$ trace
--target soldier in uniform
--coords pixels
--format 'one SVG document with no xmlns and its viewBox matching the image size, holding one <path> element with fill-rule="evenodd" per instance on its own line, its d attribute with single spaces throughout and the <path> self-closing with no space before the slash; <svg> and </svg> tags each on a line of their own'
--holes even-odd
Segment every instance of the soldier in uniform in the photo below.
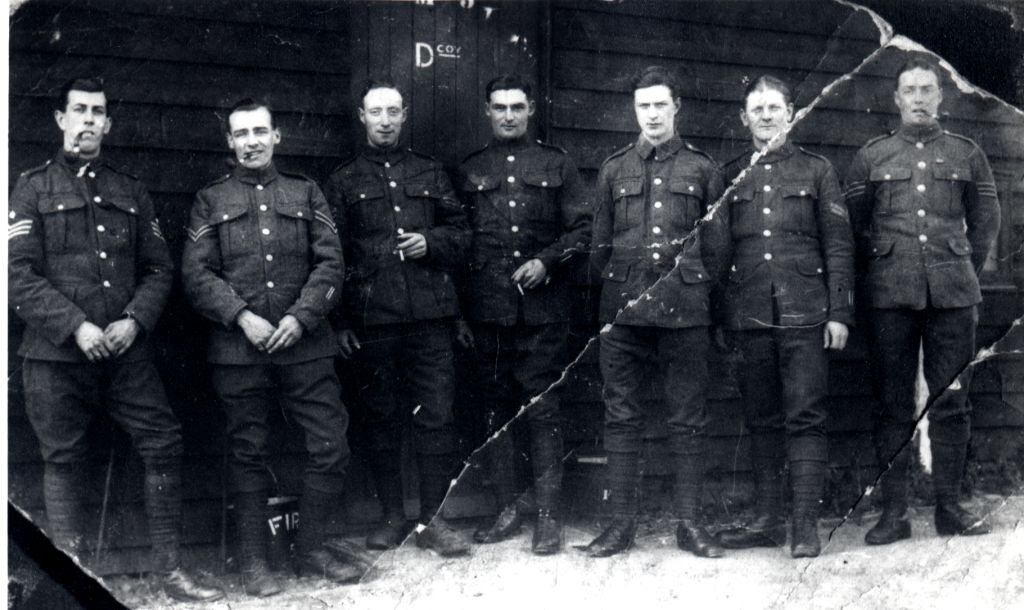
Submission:
<svg viewBox="0 0 1024 610">
<path fill-rule="evenodd" d="M 608 455 L 606 496 L 611 514 L 610 526 L 584 549 L 592 556 L 607 556 L 626 550 L 633 542 L 637 524 L 640 450 L 647 417 L 642 399 L 642 372 L 647 360 L 654 359 L 661 369 L 675 479 L 673 506 L 678 521 L 677 546 L 702 557 L 721 557 L 722 549 L 700 524 L 699 517 L 704 468 L 705 395 L 710 337 L 709 282 L 717 273 L 695 227 L 723 190 L 721 173 L 713 159 L 678 138 L 675 122 L 680 109 L 679 86 L 666 69 L 652 65 L 632 80 L 635 114 L 642 133 L 636 142 L 605 159 L 598 176 L 591 260 L 604 280 L 601 297 L 600 367 L 604 381 L 605 423 L 604 445 Z"/>
<path fill-rule="evenodd" d="M 282 137 L 267 103 L 245 98 L 229 109 L 226 138 L 236 160 L 233 170 L 200 190 L 193 205 L 183 259 L 183 280 L 188 297 L 198 311 L 213 322 L 208 343 L 213 385 L 225 409 L 231 446 L 230 475 L 239 539 L 239 550 L 246 594 L 263 597 L 280 592 L 282 584 L 267 567 L 265 507 L 271 482 L 267 462 L 268 418 L 276 396 L 285 410 L 303 428 L 308 456 L 299 509 L 302 519 L 297 536 L 296 571 L 343 583 L 356 581 L 362 573 L 355 566 L 334 559 L 321 543 L 324 530 L 339 502 L 349 453 L 346 438 L 348 415 L 340 399 L 340 386 L 332 361 L 338 350 L 325 315 L 338 303 L 344 267 L 336 227 L 320 188 L 308 177 L 279 171 L 273 162 L 274 149 Z"/>
<path fill-rule="evenodd" d="M 67 82 L 56 99 L 55 119 L 63 134 L 63 147 L 52 160 L 21 175 L 9 200 L 9 298 L 14 311 L 28 326 L 19 350 L 23 371 L 27 414 L 38 439 L 45 464 L 43 486 L 49 533 L 57 546 L 73 554 L 82 550 L 83 516 L 81 481 L 87 456 L 86 432 L 99 398 L 109 416 L 128 432 L 145 465 L 144 496 L 152 549 L 153 569 L 161 575 L 163 588 L 174 600 L 211 601 L 224 596 L 220 589 L 201 585 L 180 566 L 179 546 L 181 523 L 181 427 L 165 396 L 149 341 L 171 289 L 173 267 L 151 200 L 142 183 L 101 156 L 101 144 L 112 125 L 102 80 L 82 77 Z"/>
<path fill-rule="evenodd" d="M 940 535 L 975 535 L 990 532 L 990 526 L 958 503 L 970 432 L 969 374 L 955 380 L 974 355 L 978 304 L 982 299 L 978 276 L 999 229 L 1000 213 L 993 176 L 984 152 L 971 139 L 941 129 L 937 112 L 942 99 L 942 76 L 937 66 L 927 59 L 913 58 L 897 71 L 894 99 L 902 120 L 898 130 L 870 141 L 857 152 L 846 179 L 846 199 L 861 260 L 866 268 L 864 280 L 880 411 L 874 414 L 877 463 L 886 471 L 881 480 L 883 515 L 865 537 L 867 544 L 885 544 L 910 537 L 910 523 L 906 515 L 911 446 L 908 442 L 915 428 L 915 387 L 919 349 L 923 347 L 923 370 L 929 393 L 928 412 L 936 504 L 935 527 Z"/>
<path fill-rule="evenodd" d="M 719 532 L 718 540 L 726 549 L 783 545 L 787 536 L 783 516 L 783 469 L 788 457 L 793 503 L 791 554 L 795 557 L 813 557 L 821 553 L 816 520 L 824 489 L 827 462 L 826 409 L 829 349 L 844 349 L 853 320 L 853 239 L 838 177 L 829 161 L 786 140 L 794 109 L 788 85 L 773 76 L 761 76 L 746 88 L 740 119 L 751 132 L 753 147 L 725 166 L 725 179 L 733 183 L 713 220 L 727 225 L 729 240 L 713 249 L 731 265 L 717 309 L 743 359 L 738 376 L 746 424 L 751 434 L 751 453 L 757 491 L 756 517 L 743 527 Z"/>
<path fill-rule="evenodd" d="M 368 536 L 366 543 L 372 549 L 394 548 L 410 532 L 404 514 L 399 443 L 404 419 L 412 417 L 413 443 L 420 476 L 420 523 L 416 545 L 444 556 L 468 554 L 470 544 L 441 517 L 439 510 L 460 465 L 453 426 L 454 358 L 450 327 L 459 310 L 451 271 L 460 264 L 469 238 L 465 214 L 440 163 L 398 144 L 406 116 L 401 93 L 392 82 L 372 80 L 361 93 L 358 115 L 366 130 L 366 142 L 352 159 L 335 169 L 325 189 L 337 223 L 348 265 L 344 289 L 344 308 L 338 340 L 345 358 L 351 357 L 363 373 L 359 399 L 366 412 L 370 438 L 369 462 L 384 512 L 383 524 Z"/>
<path fill-rule="evenodd" d="M 495 77 L 486 87 L 485 113 L 491 123 L 493 139 L 489 145 L 467 157 L 459 169 L 458 181 L 473 232 L 463 310 L 473 329 L 458 334 L 476 345 L 478 399 L 484 405 L 488 436 L 493 435 L 515 415 L 520 406 L 526 405 L 538 514 L 531 550 L 543 556 L 561 549 L 561 528 L 557 516 L 562 474 L 563 445 L 559 407 L 560 386 L 552 387 L 559 379 L 564 361 L 572 301 L 566 270 L 575 254 L 585 251 L 589 243 L 591 218 L 588 202 L 574 162 L 563 149 L 529 139 L 527 132 L 535 107 L 530 85 L 514 74 Z M 484 452 L 500 512 L 494 522 L 478 529 L 473 539 L 482 543 L 499 542 L 517 533 L 522 519 L 515 500 L 513 443 L 508 429 L 489 442 Z"/>
</svg>

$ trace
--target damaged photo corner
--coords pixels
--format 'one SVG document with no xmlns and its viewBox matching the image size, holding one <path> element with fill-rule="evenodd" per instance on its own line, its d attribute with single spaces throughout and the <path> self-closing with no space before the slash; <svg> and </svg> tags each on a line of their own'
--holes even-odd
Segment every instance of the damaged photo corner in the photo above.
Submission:
<svg viewBox="0 0 1024 610">
<path fill-rule="evenodd" d="M 1011 2 L 728 2 L 304 2 L 125 4 L 112 0 L 67 3 L 31 0 L 11 6 L 9 191 L 50 157 L 57 142 L 51 100 L 71 77 L 102 77 L 112 121 L 103 149 L 147 188 L 178 274 L 183 250 L 199 233 L 188 217 L 196 193 L 225 172 L 223 126 L 238 98 L 267 96 L 280 134 L 275 164 L 322 186 L 339 226 L 336 193 L 374 198 L 373 187 L 334 178 L 373 139 L 368 77 L 399 93 L 400 127 L 383 131 L 443 169 L 462 207 L 498 206 L 518 240 L 555 225 L 555 252 L 504 253 L 513 288 L 511 321 L 476 308 L 489 259 L 469 245 L 461 269 L 436 276 L 456 284 L 464 327 L 451 325 L 451 405 L 457 460 L 442 494 L 439 513 L 455 539 L 423 541 L 434 519 L 420 514 L 424 468 L 417 418 L 435 416 L 401 372 L 391 382 L 397 404 L 408 411 L 389 490 L 381 486 L 360 353 L 375 349 L 357 326 L 362 346 L 337 363 L 352 450 L 341 500 L 320 536 L 334 555 L 363 574 L 352 585 L 291 571 L 307 447 L 292 411 L 274 414 L 267 467 L 272 487 L 266 513 L 267 559 L 283 590 L 270 598 L 248 595 L 228 466 L 231 450 L 205 354 L 208 329 L 176 283 L 152 337 L 156 364 L 182 427 L 184 454 L 181 562 L 200 583 L 226 593 L 204 607 L 244 608 L 619 605 L 662 607 L 693 600 L 738 608 L 1012 607 L 1024 597 L 1021 483 L 1024 478 L 1024 333 L 1021 329 L 1024 244 L 1024 67 L 1020 7 Z M 97 582 L 128 608 L 176 607 L 151 556 L 143 468 L 128 436 L 104 415 L 93 419 L 82 481 L 86 528 L 72 567 L 42 543 L 37 532 L 50 533 L 39 443 L 25 405 L 24 356 L 15 354 L 27 326 L 10 295 L 8 380 L 9 603 L 14 607 L 110 607 Z M 581 242 L 565 202 L 578 199 L 589 209 L 591 243 Z M 10 209 L 9 247 L 33 229 Z M 444 206 L 444 196 L 415 198 L 407 186 L 401 206 Z M 390 528 L 383 494 L 397 491 L 399 527 Z M 474 210 L 468 220 L 475 239 L 496 229 Z M 395 541 L 367 549 L 383 525 Z M 951 34 L 999 43 L 952 45 Z M 540 205 L 561 205 L 559 218 L 544 216 Z M 63 209 L 35 226 L 50 231 Z"/>
</svg>

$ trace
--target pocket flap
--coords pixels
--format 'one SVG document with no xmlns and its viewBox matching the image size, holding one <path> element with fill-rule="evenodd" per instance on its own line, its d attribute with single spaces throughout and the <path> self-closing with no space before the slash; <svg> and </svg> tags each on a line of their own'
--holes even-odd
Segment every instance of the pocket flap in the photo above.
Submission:
<svg viewBox="0 0 1024 610">
<path fill-rule="evenodd" d="M 625 282 L 628 278 L 629 272 L 634 262 L 620 259 L 617 260 L 613 259 L 607 265 L 602 274 L 602 278 L 606 281 L 621 282 Z"/>
<path fill-rule="evenodd" d="M 309 221 L 313 219 L 313 213 L 309 205 L 304 202 L 278 202 L 275 208 L 278 214 L 292 218 Z"/>
<path fill-rule="evenodd" d="M 781 185 L 779 189 L 782 197 L 806 197 L 817 198 L 817 192 L 813 185 Z"/>
<path fill-rule="evenodd" d="M 495 176 L 473 174 L 469 174 L 465 178 L 459 188 L 465 192 L 481 192 L 496 189 L 500 184 L 500 180 Z"/>
<path fill-rule="evenodd" d="M 40 199 L 38 207 L 41 214 L 50 214 L 75 209 L 81 208 L 85 206 L 85 200 L 73 194 L 66 194 L 54 195 Z"/>
<path fill-rule="evenodd" d="M 557 173 L 529 172 L 522 175 L 523 182 L 532 186 L 544 188 L 556 188 L 561 186 L 563 182 L 561 175 Z"/>
<path fill-rule="evenodd" d="M 803 275 L 810 276 L 821 276 L 824 272 L 823 263 L 810 259 L 798 259 L 796 266 L 797 270 Z"/>
<path fill-rule="evenodd" d="M 960 256 L 966 256 L 971 254 L 973 250 L 968 239 L 961 237 L 954 237 L 949 239 L 948 243 L 951 251 Z"/>
<path fill-rule="evenodd" d="M 669 190 L 674 193 L 692 196 L 699 198 L 703 196 L 703 189 L 699 181 L 693 178 L 681 178 L 670 181 Z"/>
<path fill-rule="evenodd" d="M 126 213 L 133 215 L 138 215 L 138 206 L 134 199 L 126 197 L 113 197 L 108 199 L 111 205 Z"/>
<path fill-rule="evenodd" d="M 934 178 L 939 180 L 962 181 L 972 181 L 972 176 L 970 168 L 956 167 L 954 166 L 932 165 L 932 174 Z"/>
<path fill-rule="evenodd" d="M 635 178 L 631 179 L 622 179 L 613 181 L 611 185 L 611 193 L 613 198 L 618 198 L 622 197 L 640 195 L 643 191 L 643 186 L 641 178 Z"/>
<path fill-rule="evenodd" d="M 369 184 L 365 185 L 358 185 L 352 188 L 346 189 L 346 199 L 351 203 L 355 203 L 361 201 L 382 198 L 384 195 L 383 187 L 378 184 Z"/>
<path fill-rule="evenodd" d="M 244 205 L 236 205 L 238 206 L 224 207 L 214 210 L 209 219 L 209 225 L 216 225 L 236 219 L 248 213 L 248 207 Z"/>
<path fill-rule="evenodd" d="M 404 188 L 405 195 L 409 197 L 424 197 L 434 199 L 440 198 L 440 194 L 435 185 L 429 184 L 407 184 Z"/>
<path fill-rule="evenodd" d="M 754 198 L 754 190 L 752 185 L 748 184 L 744 184 L 733 188 L 729 191 L 728 198 L 729 201 L 752 201 Z"/>
<path fill-rule="evenodd" d="M 880 257 L 888 255 L 891 251 L 895 241 L 891 239 L 876 239 L 869 242 L 869 255 L 875 257 Z"/>
<path fill-rule="evenodd" d="M 907 168 L 893 167 L 872 168 L 870 175 L 870 180 L 874 182 L 881 182 L 901 180 L 908 180 L 911 176 L 911 170 Z"/>
</svg>

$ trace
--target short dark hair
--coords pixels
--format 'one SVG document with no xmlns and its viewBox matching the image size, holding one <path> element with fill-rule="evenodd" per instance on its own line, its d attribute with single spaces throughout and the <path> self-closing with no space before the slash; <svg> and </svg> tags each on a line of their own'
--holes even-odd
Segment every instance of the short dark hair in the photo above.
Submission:
<svg viewBox="0 0 1024 610">
<path fill-rule="evenodd" d="M 929 71 L 936 75 L 937 81 L 940 87 L 943 85 L 943 74 L 938 65 L 933 61 L 924 57 L 916 56 L 909 59 L 901 65 L 895 74 L 895 80 L 894 89 L 898 88 L 899 78 L 903 73 L 918 69 Z"/>
<path fill-rule="evenodd" d="M 631 79 L 630 83 L 633 91 L 644 88 L 661 85 L 669 87 L 673 100 L 681 95 L 678 81 L 670 71 L 662 66 L 656 65 L 652 65 L 647 67 L 640 71 Z"/>
<path fill-rule="evenodd" d="M 359 107 L 363 106 L 364 100 L 367 94 L 372 90 L 380 88 L 395 89 L 402 97 L 404 103 L 405 96 L 399 87 L 390 79 L 382 77 L 372 77 L 374 78 L 367 79 L 359 95 L 358 100 Z"/>
<path fill-rule="evenodd" d="M 75 90 L 93 93 L 104 93 L 104 82 L 102 78 L 96 77 L 79 77 L 70 79 L 62 86 L 58 95 L 54 99 L 54 109 L 62 112 L 66 110 L 70 91 Z"/>
<path fill-rule="evenodd" d="M 792 103 L 792 95 L 791 90 L 787 83 L 781 79 L 771 75 L 762 75 L 749 84 L 746 88 L 743 95 L 743 103 L 745 105 L 750 95 L 756 91 L 775 90 L 782 94 L 784 100 L 787 105 Z"/>
<path fill-rule="evenodd" d="M 241 111 L 253 111 L 264 107 L 270 115 L 271 119 L 271 128 L 276 128 L 274 112 L 269 103 L 264 98 L 257 98 L 247 97 L 238 100 L 231 106 L 224 119 L 224 123 L 225 133 L 230 133 L 230 116 L 236 112 Z"/>
<path fill-rule="evenodd" d="M 490 103 L 490 96 L 494 91 L 505 90 L 522 90 L 528 99 L 532 99 L 532 87 L 526 80 L 517 74 L 503 74 L 494 78 L 486 85 L 485 92 L 485 101 Z"/>
</svg>

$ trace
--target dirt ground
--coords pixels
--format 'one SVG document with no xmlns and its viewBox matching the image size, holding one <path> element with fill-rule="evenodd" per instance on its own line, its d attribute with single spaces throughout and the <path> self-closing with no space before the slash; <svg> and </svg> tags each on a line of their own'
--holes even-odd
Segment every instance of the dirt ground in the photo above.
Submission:
<svg viewBox="0 0 1024 610">
<path fill-rule="evenodd" d="M 822 521 L 822 535 L 835 528 L 820 558 L 792 560 L 786 548 L 733 551 L 719 560 L 700 559 L 677 550 L 669 524 L 657 525 L 629 552 L 607 559 L 589 559 L 572 546 L 587 544 L 598 531 L 593 524 L 575 523 L 566 528 L 566 550 L 552 557 L 536 557 L 529 553 L 530 527 L 515 539 L 494 545 L 474 546 L 471 558 L 441 559 L 417 549 L 411 540 L 398 550 L 380 555 L 371 577 L 354 586 L 336 587 L 314 579 L 290 580 L 287 592 L 264 600 L 250 599 L 241 591 L 237 577 L 228 576 L 228 599 L 198 607 L 229 610 L 335 608 L 367 610 L 417 608 L 520 608 L 531 610 L 554 608 L 622 609 L 683 608 L 697 602 L 718 609 L 947 609 L 1024 609 L 1024 496 L 987 496 L 972 501 L 974 509 L 991 511 L 992 535 L 969 538 L 939 538 L 933 530 L 929 508 L 914 510 L 912 540 L 882 547 L 864 546 L 863 536 L 874 515 L 859 524 Z M 108 582 L 130 606 L 152 609 L 189 607 L 172 603 L 161 593 L 152 594 L 137 579 Z"/>
</svg>

